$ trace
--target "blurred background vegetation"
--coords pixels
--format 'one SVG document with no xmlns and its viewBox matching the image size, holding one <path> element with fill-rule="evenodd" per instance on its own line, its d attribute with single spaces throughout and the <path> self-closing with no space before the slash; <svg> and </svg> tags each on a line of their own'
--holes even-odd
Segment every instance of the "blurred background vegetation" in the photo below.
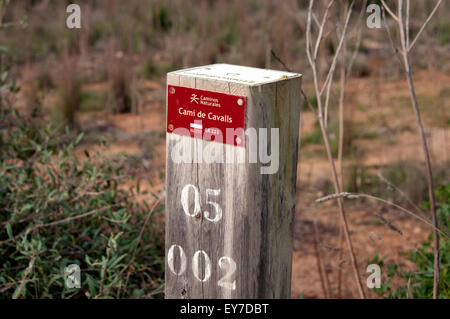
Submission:
<svg viewBox="0 0 450 319">
<path fill-rule="evenodd" d="M 293 71 L 304 74 L 304 90 L 315 107 L 311 75 L 305 53 L 306 1 L 240 0 L 196 1 L 164 0 L 76 0 L 81 8 L 81 29 L 68 29 L 66 7 L 71 1 L 41 0 L 1 1 L 0 10 L 0 112 L 0 297 L 19 298 L 162 298 L 164 286 L 164 227 L 165 113 L 164 108 L 165 74 L 171 70 L 213 63 L 230 63 L 264 68 L 283 69 L 280 60 Z M 406 85 L 384 29 L 367 29 L 364 15 L 361 41 L 346 90 L 344 185 L 345 191 L 370 193 L 395 202 L 426 216 L 427 184 Z M 379 295 L 399 297 L 429 297 L 432 268 L 427 227 L 391 209 L 361 199 L 352 203 L 349 213 L 358 255 L 369 263 L 380 262 L 389 276 Z M 448 228 L 449 183 L 450 69 L 450 2 L 444 1 L 412 54 L 418 97 L 429 139 L 442 222 Z M 317 277 L 300 266 L 314 260 L 313 244 L 303 239 L 311 235 L 310 221 L 318 220 L 322 244 L 337 242 L 337 218 L 328 207 L 314 204 L 314 199 L 332 191 L 320 130 L 312 112 L 306 108 L 301 117 L 301 137 L 293 278 L 293 296 L 322 297 Z M 415 34 L 434 5 L 433 1 L 412 1 L 411 32 Z M 331 99 L 329 130 L 333 154 L 338 152 L 337 101 L 340 93 L 335 85 Z M 82 270 L 82 290 L 64 288 L 64 266 L 78 263 Z M 336 34 L 326 34 L 318 70 L 325 73 L 327 59 L 336 51 Z M 443 277 L 441 287 L 444 297 L 448 297 L 449 271 L 448 240 L 444 239 L 441 258 Z M 330 275 L 336 272 L 335 251 L 321 247 Z M 403 230 L 400 236 L 372 213 L 381 214 Z M 353 297 L 357 294 L 348 275 L 344 297 Z M 373 233 L 385 239 L 382 244 L 372 245 Z M 332 8 L 332 17 L 339 17 L 341 1 Z M 355 12 L 361 11 L 362 1 L 355 1 Z M 324 9 L 327 2 L 319 0 L 318 9 Z M 392 19 L 386 21 L 396 37 Z"/>
</svg>

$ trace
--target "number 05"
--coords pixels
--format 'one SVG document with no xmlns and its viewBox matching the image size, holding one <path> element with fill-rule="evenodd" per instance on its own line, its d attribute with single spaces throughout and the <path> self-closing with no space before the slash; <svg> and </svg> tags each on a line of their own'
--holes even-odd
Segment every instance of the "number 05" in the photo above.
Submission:
<svg viewBox="0 0 450 319">
<path fill-rule="evenodd" d="M 181 203 L 184 211 L 187 216 L 192 217 L 198 216 L 201 211 L 200 204 L 200 194 L 198 188 L 194 185 L 188 184 L 183 187 L 181 194 Z M 206 204 L 210 205 L 214 208 L 215 212 L 214 218 L 210 218 L 211 214 L 209 211 L 204 211 L 203 215 L 205 219 L 211 222 L 215 223 L 221 220 L 222 216 L 222 209 L 218 203 L 210 198 L 210 196 L 220 196 L 220 189 L 206 189 Z M 192 188 L 194 192 L 194 209 L 192 213 L 189 210 L 190 205 L 189 200 L 189 189 Z"/>
</svg>

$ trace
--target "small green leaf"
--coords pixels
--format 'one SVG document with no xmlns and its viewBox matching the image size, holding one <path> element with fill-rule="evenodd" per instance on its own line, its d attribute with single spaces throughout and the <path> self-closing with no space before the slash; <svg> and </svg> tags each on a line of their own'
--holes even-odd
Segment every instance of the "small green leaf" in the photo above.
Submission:
<svg viewBox="0 0 450 319">
<path fill-rule="evenodd" d="M 6 229 L 8 237 L 11 239 L 13 238 L 13 234 L 11 226 L 8 222 L 6 225 Z"/>
<path fill-rule="evenodd" d="M 74 145 L 76 145 L 80 142 L 84 135 L 83 131 L 82 133 L 79 134 L 74 143 Z"/>
<path fill-rule="evenodd" d="M 32 208 L 33 206 L 33 204 L 27 203 L 29 204 L 25 204 L 24 207 L 23 205 L 20 211 L 21 213 L 26 211 Z"/>
</svg>

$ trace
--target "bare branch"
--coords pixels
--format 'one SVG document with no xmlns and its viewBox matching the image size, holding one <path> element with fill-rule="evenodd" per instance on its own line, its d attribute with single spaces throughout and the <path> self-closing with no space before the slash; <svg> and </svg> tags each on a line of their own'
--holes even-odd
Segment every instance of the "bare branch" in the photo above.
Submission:
<svg viewBox="0 0 450 319">
<path fill-rule="evenodd" d="M 27 229 L 12 238 L 2 241 L 0 241 L 0 245 L 4 243 L 10 242 L 15 240 L 27 233 L 44 227 L 49 227 L 58 225 L 64 223 L 83 218 L 87 217 L 110 208 L 114 206 L 113 205 L 109 205 L 104 207 L 97 209 L 78 215 L 66 218 L 52 222 L 44 224 L 37 224 L 33 227 L 31 229 Z"/>
<path fill-rule="evenodd" d="M 402 12 L 403 12 L 403 0 L 397 0 L 399 1 L 398 8 L 398 20 L 397 20 L 399 32 L 400 34 L 400 41 L 402 50 L 401 51 L 402 55 L 405 55 L 406 53 L 406 45 L 404 28 Z"/>
<path fill-rule="evenodd" d="M 441 4 L 442 0 L 439 0 L 434 8 L 428 17 L 425 22 L 421 27 L 419 31 L 412 42 L 411 45 L 408 46 L 408 51 L 410 51 L 418 39 L 428 23 L 429 22 L 439 6 Z"/>
<path fill-rule="evenodd" d="M 317 61 L 311 57 L 311 21 L 313 0 L 310 0 L 308 12 L 307 31 L 306 37 L 307 41 L 306 46 L 307 56 L 313 73 L 314 87 L 316 93 L 318 108 L 317 112 L 321 133 L 323 138 L 332 175 L 332 179 L 334 188 L 338 194 L 341 189 L 336 170 L 325 122 L 323 117 L 323 113 L 320 87 L 318 82 L 317 65 Z M 339 215 L 348 250 L 356 285 L 361 298 L 365 298 L 365 293 L 362 284 L 358 267 L 358 265 L 351 238 L 349 229 L 343 200 L 339 197 L 337 201 L 339 209 Z M 340 44 L 333 60 L 332 66 L 336 64 L 336 60 L 342 45 L 342 37 L 340 43 Z M 333 71 L 328 73 L 328 78 L 330 78 Z M 349 16 L 348 14 L 347 19 L 346 25 L 348 25 Z M 345 32 L 343 30 L 343 37 L 345 36 Z"/>
<path fill-rule="evenodd" d="M 315 60 L 312 59 L 311 54 L 311 23 L 312 9 L 314 1 L 315 0 L 310 0 L 308 11 L 307 21 L 306 36 L 306 49 L 307 57 L 313 73 L 313 77 L 314 85 L 316 93 L 318 108 L 318 115 L 319 119 L 323 117 L 322 111 L 321 96 L 320 92 L 318 90 L 319 86 L 317 73 L 317 69 L 316 65 Z"/>
<path fill-rule="evenodd" d="M 344 27 L 341 38 L 340 39 L 338 47 L 333 58 L 332 64 L 328 73 L 325 81 L 321 90 L 320 91 L 321 96 L 327 84 L 331 79 L 333 75 L 335 67 L 337 61 L 337 57 L 338 57 L 344 41 L 344 37 L 345 37 L 348 26 L 349 19 L 351 14 L 354 3 L 353 1 L 351 5 L 350 5 L 349 9 L 344 26 Z"/>
<path fill-rule="evenodd" d="M 286 63 L 271 49 L 270 51 L 273 57 L 283 66 L 286 71 L 291 72 L 292 72 L 292 69 L 286 65 Z M 301 93 L 303 97 L 305 102 L 312 112 L 316 117 L 316 115 L 315 111 L 310 102 L 303 89 L 301 89 Z"/>
<path fill-rule="evenodd" d="M 320 25 L 319 32 L 316 42 L 314 53 L 313 56 L 315 60 L 317 58 L 318 50 L 319 49 L 323 34 L 324 27 L 326 23 L 329 10 L 331 6 L 334 2 L 334 0 L 331 0 L 328 4 L 327 6 Z"/>
<path fill-rule="evenodd" d="M 360 13 L 357 24 L 355 27 L 358 30 L 357 37 L 353 53 L 348 63 L 347 69 L 346 72 L 346 77 L 350 75 L 352 68 L 354 62 L 358 53 L 361 41 L 362 33 L 363 28 L 361 26 L 367 3 L 367 0 L 364 0 Z"/>
<path fill-rule="evenodd" d="M 430 211 L 432 219 L 433 229 L 433 241 L 434 263 L 433 294 L 433 298 L 437 299 L 439 295 L 440 259 L 439 236 L 438 221 L 436 213 L 436 204 L 435 200 L 431 162 L 429 151 L 416 95 L 409 58 L 409 52 L 428 23 L 442 1 L 439 0 L 409 47 L 406 43 L 406 39 L 402 14 L 402 7 L 403 1 L 399 0 L 398 11 L 398 28 L 400 35 L 401 51 L 404 69 L 409 88 L 412 106 L 415 114 L 418 130 L 422 144 L 422 148 L 424 155 L 426 167 L 428 189 L 430 206 Z"/>
<path fill-rule="evenodd" d="M 330 200 L 340 198 L 355 199 L 362 198 L 366 198 L 382 202 L 389 205 L 394 207 L 406 213 L 411 216 L 412 216 L 426 224 L 432 228 L 438 231 L 443 235 L 448 238 L 449 236 L 444 232 L 437 228 L 429 221 L 416 214 L 405 208 L 390 201 L 374 196 L 368 194 L 360 193 L 356 193 L 342 192 L 340 193 L 332 194 L 316 199 L 316 202 L 321 203 Z"/>
<path fill-rule="evenodd" d="M 378 171 L 377 175 L 381 181 L 382 181 L 388 185 L 391 188 L 397 191 L 411 206 L 415 208 L 416 211 L 422 214 L 424 214 L 424 212 L 410 199 L 408 195 L 403 192 L 402 190 L 395 185 L 384 176 L 381 171 Z"/>
<path fill-rule="evenodd" d="M 327 124 L 328 107 L 329 103 L 330 92 L 332 83 L 332 80 L 334 73 L 338 57 L 344 42 L 349 21 L 351 15 L 354 2 L 352 2 L 349 8 L 343 30 L 338 47 L 333 58 L 332 64 L 329 71 L 327 78 L 328 82 L 326 97 L 325 105 L 324 109 L 325 113 L 324 116 L 325 120 L 325 124 Z"/>
<path fill-rule="evenodd" d="M 317 222 L 315 220 L 313 224 L 314 226 L 314 247 L 316 259 L 316 262 L 320 280 L 322 289 L 323 290 L 324 298 L 327 299 L 331 297 L 330 289 L 329 287 L 328 280 L 326 280 L 327 276 L 326 272 L 324 269 L 324 265 L 322 260 L 321 257 L 319 246 L 320 242 L 318 232 L 317 226 Z"/>
<path fill-rule="evenodd" d="M 270 49 L 270 52 L 273 57 L 283 66 L 286 71 L 291 72 L 293 71 L 282 61 L 282 59 L 272 50 L 274 49 Z"/>
<path fill-rule="evenodd" d="M 409 26 L 410 8 L 410 0 L 406 0 L 406 20 L 405 24 L 406 42 L 406 47 L 409 48 Z"/>
<path fill-rule="evenodd" d="M 306 38 L 306 51 L 308 60 L 312 67 L 313 63 L 314 65 L 311 55 L 310 47 L 311 45 L 311 22 L 312 8 L 314 1 L 312 0 L 310 0 L 307 18 Z"/>
<path fill-rule="evenodd" d="M 381 2 L 383 6 L 386 10 L 391 16 L 394 20 L 398 22 L 399 18 L 394 14 L 385 2 L 384 0 L 381 0 Z"/>
<path fill-rule="evenodd" d="M 400 65 L 400 66 L 403 70 L 405 69 L 403 63 L 400 58 L 398 54 L 398 50 L 395 46 L 391 33 L 386 21 L 385 12 L 384 7 L 382 7 L 382 16 L 384 25 L 388 35 L 388 37 L 391 47 L 392 50 Z"/>
<path fill-rule="evenodd" d="M 313 20 L 318 28 L 320 28 L 320 24 L 319 20 L 318 20 L 316 15 L 314 13 L 312 14 Z"/>
<path fill-rule="evenodd" d="M 379 213 L 375 213 L 375 216 L 381 220 L 387 227 L 396 232 L 402 236 L 403 234 L 403 232 L 397 227 L 392 224 L 391 221 L 390 221 L 385 218 L 380 214 Z"/>
</svg>

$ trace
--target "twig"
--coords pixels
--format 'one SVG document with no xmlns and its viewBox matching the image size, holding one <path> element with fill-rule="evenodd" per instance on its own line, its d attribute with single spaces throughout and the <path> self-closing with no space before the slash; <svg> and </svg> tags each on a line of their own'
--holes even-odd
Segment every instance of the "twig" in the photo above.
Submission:
<svg viewBox="0 0 450 319">
<path fill-rule="evenodd" d="M 375 213 L 375 216 L 379 218 L 384 224 L 392 230 L 400 234 L 401 235 L 403 235 L 402 231 L 398 228 L 396 226 L 392 225 L 392 223 L 386 219 L 380 214 L 379 213 Z"/>
<path fill-rule="evenodd" d="M 352 68 L 360 47 L 362 35 L 362 31 L 363 29 L 361 26 L 367 4 L 367 0 L 364 0 L 360 13 L 357 24 L 355 27 L 358 31 L 354 49 L 353 53 L 348 63 L 346 74 L 346 78 L 350 75 Z"/>
<path fill-rule="evenodd" d="M 329 10 L 332 5 L 334 2 L 334 0 L 330 0 L 325 10 L 325 12 L 323 16 L 322 21 L 320 24 L 319 33 L 317 37 L 316 43 L 313 55 L 314 60 L 316 60 L 323 33 L 324 27 L 326 23 L 328 15 Z"/>
<path fill-rule="evenodd" d="M 353 63 L 359 50 L 362 32 L 361 22 L 362 22 L 366 7 L 367 0 L 364 0 L 355 27 L 358 31 L 355 47 L 347 68 L 346 67 L 347 44 L 347 40 L 344 36 L 344 40 L 342 50 L 342 55 L 340 69 L 340 81 L 339 104 L 339 135 L 338 158 L 338 164 L 340 183 L 341 188 L 344 189 L 343 168 L 343 160 L 344 138 L 344 110 L 345 90 L 347 78 L 350 75 Z M 344 240 L 342 224 L 339 231 L 339 259 L 341 259 L 343 252 L 342 248 Z M 339 267 L 338 274 L 338 298 L 341 298 L 342 269 Z M 348 13 L 348 1 L 343 0 L 344 7 L 343 20 Z"/>
<path fill-rule="evenodd" d="M 314 1 L 310 0 L 309 4 L 307 21 L 306 44 L 306 53 L 312 70 L 314 83 L 318 106 L 318 117 L 321 131 L 327 153 L 328 160 L 330 165 L 334 187 L 336 192 L 339 193 L 341 189 L 336 170 L 332 154 L 325 122 L 323 116 L 323 111 L 321 97 L 321 93 L 319 85 L 317 70 L 317 61 L 312 58 L 311 53 L 311 21 L 313 2 Z M 337 198 L 338 203 L 340 218 L 343 227 L 346 240 L 356 284 L 361 298 L 365 298 L 365 293 L 361 281 L 358 269 L 358 265 L 354 251 L 346 218 L 344 204 L 342 198 Z M 350 7 L 339 44 L 334 56 L 332 65 L 328 74 L 327 78 L 331 79 L 334 72 L 334 67 L 342 46 L 343 39 L 342 38 L 346 36 L 346 32 L 350 15 L 352 11 L 353 1 Z M 327 80 L 323 83 L 326 84 Z"/>
<path fill-rule="evenodd" d="M 443 0 L 439 0 L 434 8 L 424 23 L 421 27 L 419 31 L 412 42 L 407 48 L 407 52 L 411 50 L 418 39 L 428 23 L 431 19 L 435 12 L 438 8 L 442 1 Z M 409 11 L 408 9 L 408 15 L 407 15 L 409 18 Z"/>
<path fill-rule="evenodd" d="M 383 242 L 382 238 L 378 234 L 373 231 L 369 233 L 368 236 L 369 238 L 378 249 L 379 246 L 378 245 L 372 237 L 371 235 L 374 235 L 379 241 Z"/>
<path fill-rule="evenodd" d="M 386 10 L 391 16 L 394 20 L 398 22 L 399 19 L 398 18 L 387 5 L 384 0 L 381 0 L 381 2 L 383 6 Z"/>
<path fill-rule="evenodd" d="M 341 250 L 340 248 L 327 244 L 322 244 L 322 248 L 323 247 L 327 249 L 329 249 L 333 251 L 337 251 Z"/>
<path fill-rule="evenodd" d="M 410 92 L 411 100 L 416 119 L 418 130 L 421 140 L 425 159 L 426 167 L 429 198 L 433 227 L 434 264 L 433 293 L 433 298 L 437 300 L 439 293 L 439 274 L 440 270 L 439 263 L 439 232 L 436 211 L 436 205 L 434 195 L 434 190 L 432 173 L 431 162 L 425 134 L 422 122 L 416 95 L 409 58 L 409 51 L 415 43 L 422 32 L 426 25 L 434 14 L 441 2 L 440 0 L 438 2 L 419 31 L 415 38 L 409 47 L 407 45 L 402 14 L 403 6 L 403 1 L 399 0 L 398 9 L 398 27 L 400 35 L 401 53 L 406 76 Z M 409 11 L 407 11 L 406 14 L 409 20 Z"/>
<path fill-rule="evenodd" d="M 140 231 L 136 245 L 133 251 L 133 253 L 131 258 L 128 264 L 119 272 L 118 277 L 126 270 L 128 269 L 126 280 L 122 290 L 122 296 L 125 292 L 126 288 L 128 284 L 129 278 L 131 274 L 130 266 L 131 266 L 136 256 L 137 248 L 139 247 L 143 233 L 155 209 L 159 204 L 164 197 L 159 197 L 155 202 L 151 208 L 148 214 Z"/>
<path fill-rule="evenodd" d="M 395 46 L 389 27 L 387 24 L 385 14 L 385 10 L 383 6 L 382 8 L 382 15 L 383 23 L 387 32 L 389 41 L 393 52 L 399 63 L 399 64 L 403 71 L 404 70 L 404 66 L 399 56 L 398 50 Z"/>
<path fill-rule="evenodd" d="M 312 114 L 313 114 L 317 117 L 316 111 L 315 111 L 310 102 L 308 98 L 303 90 L 304 89 L 301 89 L 301 93 L 307 105 L 312 112 Z"/>
<path fill-rule="evenodd" d="M 408 203 L 416 209 L 416 211 L 421 213 L 424 214 L 424 212 L 407 196 L 404 192 L 391 182 L 384 176 L 382 175 L 381 171 L 378 171 L 377 175 L 380 179 L 382 181 L 388 185 L 390 187 L 396 190 L 402 197 L 406 199 Z"/>
<path fill-rule="evenodd" d="M 329 284 L 327 287 L 325 283 L 326 282 L 325 278 L 326 274 L 323 268 L 323 264 L 321 259 L 319 247 L 319 242 L 317 226 L 317 222 L 315 220 L 313 224 L 314 226 L 314 249 L 316 258 L 316 262 L 320 280 L 322 289 L 323 290 L 324 298 L 327 299 L 331 297 L 329 293 Z"/>
<path fill-rule="evenodd" d="M 292 72 L 290 68 L 283 62 L 281 58 L 279 58 L 277 54 L 273 51 L 273 49 L 270 50 L 272 56 L 281 64 L 286 71 L 291 72 Z"/>
<path fill-rule="evenodd" d="M 320 24 L 319 20 L 318 20 L 316 15 L 313 13 L 313 19 L 317 27 L 320 28 Z"/>
<path fill-rule="evenodd" d="M 406 47 L 409 48 L 409 20 L 410 4 L 410 0 L 406 0 L 406 12 L 408 12 L 408 14 L 406 16 L 405 30 L 406 36 Z"/>
<path fill-rule="evenodd" d="M 286 71 L 291 72 L 292 72 L 291 70 L 277 54 L 271 49 L 270 51 L 272 56 L 281 64 Z M 303 89 L 301 89 L 301 93 L 303 97 L 305 102 L 310 109 L 315 116 L 316 114 L 316 113 L 310 102 Z"/>
<path fill-rule="evenodd" d="M 27 281 L 28 274 L 29 274 L 34 266 L 35 261 L 35 257 L 33 256 L 29 263 L 29 264 L 25 271 L 23 275 L 22 280 L 19 287 L 18 288 L 14 293 L 12 297 L 12 299 L 16 299 L 20 297 L 26 281 Z"/>
<path fill-rule="evenodd" d="M 316 202 L 320 203 L 326 201 L 339 198 L 355 199 L 362 198 L 366 198 L 382 202 L 389 205 L 394 207 L 406 213 L 411 216 L 412 216 L 428 225 L 433 229 L 438 231 L 445 236 L 448 237 L 446 233 L 437 228 L 430 222 L 416 214 L 390 201 L 385 200 L 381 198 L 367 194 L 358 193 L 340 192 L 342 193 L 332 194 L 316 199 Z"/>
<path fill-rule="evenodd" d="M 0 242 L 0 245 L 7 242 L 17 240 L 15 239 L 19 238 L 25 234 L 25 233 L 33 231 L 43 227 L 49 227 L 58 225 L 67 222 L 79 219 L 86 217 L 113 207 L 113 205 L 109 205 L 98 209 L 93 210 L 89 212 L 79 215 L 71 217 L 68 217 L 64 219 L 45 224 L 38 224 L 28 230 L 26 230 L 15 236 L 14 237 L 4 241 Z"/>
<path fill-rule="evenodd" d="M 47 227 L 54 226 L 71 221 L 83 218 L 108 209 L 112 207 L 114 205 L 110 205 L 97 209 L 91 211 L 83 214 L 71 217 L 68 217 L 64 219 L 45 224 L 39 224 L 33 227 L 32 230 L 43 227 Z"/>
<path fill-rule="evenodd" d="M 325 123 L 325 127 L 327 127 L 328 112 L 328 108 L 330 95 L 330 91 L 333 80 L 333 77 L 338 57 L 346 37 L 346 32 L 347 30 L 350 17 L 354 3 L 355 2 L 352 2 L 348 10 L 347 16 L 345 22 L 344 27 L 336 53 L 333 58 L 333 60 L 328 74 L 321 92 L 323 92 L 323 89 L 328 81 L 326 98 L 325 103 L 324 109 L 325 111 L 324 115 Z"/>
<path fill-rule="evenodd" d="M 340 70 L 340 81 L 339 104 L 339 128 L 338 151 L 338 170 L 339 178 L 341 189 L 344 189 L 343 168 L 343 159 L 344 125 L 344 101 L 345 95 L 346 73 L 345 66 L 347 50 L 347 41 L 344 36 L 344 41 L 342 51 Z M 338 260 L 342 259 L 343 252 L 342 248 L 344 240 L 343 228 L 340 224 L 339 233 L 339 249 Z M 342 268 L 339 267 L 338 272 L 338 291 L 337 296 L 340 300 L 342 292 Z M 343 12 L 344 19 L 347 14 L 348 10 L 348 2 L 344 0 L 344 14 Z M 364 4 L 362 11 L 365 7 Z"/>
</svg>

